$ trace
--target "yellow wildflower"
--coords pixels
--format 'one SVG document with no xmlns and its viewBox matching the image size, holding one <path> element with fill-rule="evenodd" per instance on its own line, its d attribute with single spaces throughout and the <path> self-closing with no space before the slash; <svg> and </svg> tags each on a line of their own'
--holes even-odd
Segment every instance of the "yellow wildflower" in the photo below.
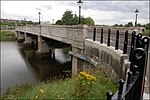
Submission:
<svg viewBox="0 0 150 100">
<path fill-rule="evenodd" d="M 44 92 L 45 91 L 41 89 L 40 91 L 43 95 Z"/>
<path fill-rule="evenodd" d="M 39 96 L 36 96 L 36 100 L 38 97 Z"/>
</svg>

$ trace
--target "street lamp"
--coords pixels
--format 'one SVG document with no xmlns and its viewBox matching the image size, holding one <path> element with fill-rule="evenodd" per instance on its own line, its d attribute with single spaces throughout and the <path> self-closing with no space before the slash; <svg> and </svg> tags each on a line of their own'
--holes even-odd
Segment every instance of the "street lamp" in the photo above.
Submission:
<svg viewBox="0 0 150 100">
<path fill-rule="evenodd" d="M 136 16 L 135 23 L 135 28 L 137 25 L 137 16 L 139 12 L 137 8 L 135 11 Z"/>
<path fill-rule="evenodd" d="M 81 7 L 83 2 L 80 0 L 77 2 L 77 3 L 79 7 L 79 25 L 81 22 Z"/>
<path fill-rule="evenodd" d="M 26 18 L 24 18 L 24 25 L 26 25 Z"/>
<path fill-rule="evenodd" d="M 39 25 L 41 23 L 40 20 L 40 15 L 41 13 L 40 12 L 38 13 L 39 17 Z"/>
</svg>

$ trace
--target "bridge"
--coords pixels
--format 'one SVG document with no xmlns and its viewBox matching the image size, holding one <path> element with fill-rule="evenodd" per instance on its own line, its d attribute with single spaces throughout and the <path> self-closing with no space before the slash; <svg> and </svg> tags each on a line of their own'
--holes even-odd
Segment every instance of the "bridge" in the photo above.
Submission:
<svg viewBox="0 0 150 100">
<path fill-rule="evenodd" d="M 119 30 L 120 34 L 120 38 L 123 38 L 124 34 L 124 32 L 128 29 L 126 28 L 117 28 L 107 27 L 97 26 L 95 31 L 97 31 L 97 37 L 94 38 L 98 41 L 93 41 L 92 42 L 94 27 L 89 27 L 86 25 L 80 25 L 70 26 L 62 25 L 58 25 L 44 26 L 41 25 L 37 26 L 30 26 L 16 27 L 15 30 L 17 34 L 16 33 L 17 40 L 21 40 L 25 41 L 22 43 L 26 44 L 30 44 L 35 41 L 37 44 L 37 55 L 50 52 L 51 50 L 54 55 L 54 51 L 56 47 L 56 42 L 55 42 L 49 41 L 51 42 L 50 44 L 48 40 L 53 40 L 57 41 L 57 44 L 61 44 L 61 46 L 65 45 L 66 44 L 70 45 L 72 47 L 72 51 L 68 52 L 72 55 L 72 72 L 73 76 L 76 76 L 79 71 L 87 70 L 88 69 L 84 67 L 89 67 L 89 63 L 92 66 L 103 69 L 106 74 L 112 77 L 115 77 L 116 79 L 123 78 L 125 79 L 127 70 L 129 67 L 128 55 L 122 53 L 124 52 L 120 49 L 123 49 L 123 42 L 125 42 L 121 39 L 119 46 L 121 48 L 117 50 L 113 47 L 115 43 L 114 44 L 115 39 L 114 37 L 116 33 L 116 30 Z M 111 29 L 112 38 L 110 42 L 113 45 L 108 47 L 106 42 L 108 35 L 108 33 L 107 35 L 109 29 Z M 103 30 L 104 43 L 101 44 L 98 42 L 99 38 L 100 38 L 100 34 Z M 136 28 L 130 28 L 127 30 L 131 33 Z M 141 31 L 138 27 L 136 30 Z M 129 53 L 129 48 L 128 51 Z"/>
<path fill-rule="evenodd" d="M 144 52 L 148 52 L 149 42 L 149 38 L 147 37 L 142 38 L 141 29 L 137 27 L 129 28 L 115 28 L 111 27 L 95 26 L 94 27 L 85 25 L 78 25 L 72 26 L 58 25 L 44 26 L 41 25 L 37 26 L 29 26 L 17 27 L 15 28 L 16 34 L 16 36 L 18 40 L 22 40 L 24 44 L 30 44 L 37 45 L 37 52 L 36 50 L 37 55 L 39 55 L 50 52 L 54 54 L 54 52 L 55 48 L 59 47 L 63 47 L 65 45 L 69 46 L 68 45 L 72 47 L 72 51 L 68 52 L 72 57 L 72 77 L 77 76 L 78 72 L 83 71 L 89 71 L 89 69 L 95 68 L 99 68 L 103 70 L 107 75 L 114 78 L 118 80 L 122 79 L 126 80 L 128 70 L 134 71 L 133 67 L 133 63 L 135 66 L 138 61 L 138 65 L 143 66 L 145 66 L 145 63 L 139 63 L 141 56 L 137 59 L 136 57 L 141 54 L 139 53 L 143 51 L 143 62 L 147 61 L 146 60 L 146 55 Z M 144 72 L 140 75 L 140 79 L 137 76 L 137 80 L 141 80 L 137 84 L 141 84 L 141 82 L 145 79 L 141 78 L 146 73 Z M 108 93 L 108 98 L 112 98 L 112 94 Z M 122 86 L 121 85 L 119 91 L 122 91 Z M 143 49 L 138 49 L 135 51 L 136 48 L 141 48 Z M 139 93 L 140 97 L 143 95 Z M 135 54 L 138 52 L 139 54 Z M 132 53 L 134 54 L 136 55 L 132 55 Z M 133 83 L 135 84 L 135 80 Z M 114 99 L 116 96 L 115 94 Z M 142 50 L 144 49 L 145 51 Z M 131 81 L 130 84 L 132 83 Z M 143 90 L 138 90 L 141 91 Z M 123 97 L 118 97 L 121 98 Z M 120 100 L 122 99 L 117 99 Z"/>
</svg>

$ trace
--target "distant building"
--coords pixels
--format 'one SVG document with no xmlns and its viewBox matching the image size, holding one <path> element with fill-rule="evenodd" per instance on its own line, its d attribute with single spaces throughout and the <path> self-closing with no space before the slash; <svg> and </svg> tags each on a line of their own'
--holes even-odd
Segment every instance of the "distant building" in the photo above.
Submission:
<svg viewBox="0 0 150 100">
<path fill-rule="evenodd" d="M 11 19 L 6 19 L 0 18 L 0 22 L 17 22 L 17 20 Z"/>
</svg>

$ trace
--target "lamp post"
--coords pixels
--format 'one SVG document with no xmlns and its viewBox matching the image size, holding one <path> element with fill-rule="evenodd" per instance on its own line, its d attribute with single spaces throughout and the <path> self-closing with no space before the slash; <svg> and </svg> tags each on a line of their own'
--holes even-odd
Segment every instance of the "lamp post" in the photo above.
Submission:
<svg viewBox="0 0 150 100">
<path fill-rule="evenodd" d="M 41 13 L 40 12 L 38 13 L 39 17 L 39 25 L 41 23 L 40 20 L 40 15 Z"/>
<path fill-rule="evenodd" d="M 26 25 L 26 18 L 24 18 L 24 25 Z"/>
<path fill-rule="evenodd" d="M 136 16 L 135 23 L 135 28 L 137 25 L 137 16 L 139 12 L 137 8 L 135 11 Z"/>
<path fill-rule="evenodd" d="M 81 7 L 83 2 L 80 0 L 77 2 L 77 3 L 79 7 L 79 24 L 81 24 Z"/>
</svg>

